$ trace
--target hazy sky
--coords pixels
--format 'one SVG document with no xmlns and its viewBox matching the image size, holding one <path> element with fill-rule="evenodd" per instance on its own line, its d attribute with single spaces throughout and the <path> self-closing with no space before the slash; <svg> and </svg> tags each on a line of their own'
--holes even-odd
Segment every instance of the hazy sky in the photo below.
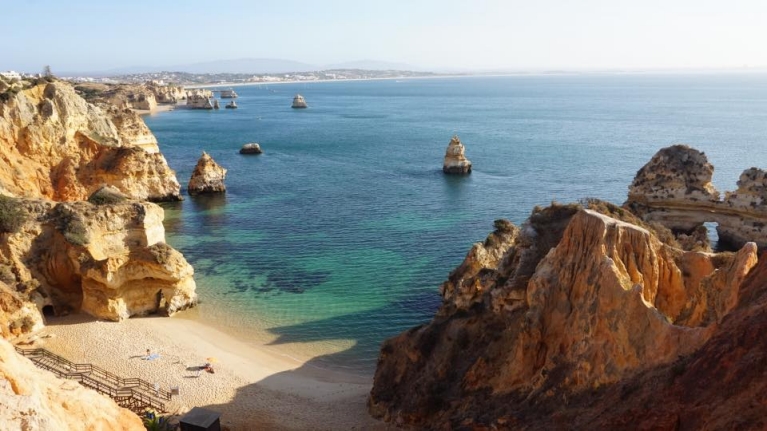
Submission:
<svg viewBox="0 0 767 431">
<path fill-rule="evenodd" d="M 620 0 L 391 0 L 385 1 L 345 0 L 306 1 L 290 0 L 259 1 L 231 0 L 0 0 L 1 30 L 4 40 L 0 47 L 0 70 L 38 71 L 47 63 L 56 71 L 92 71 L 131 66 L 166 66 L 214 60 L 244 58 L 276 58 L 294 60 L 319 65 L 365 59 L 402 62 L 433 69 L 451 67 L 465 69 L 562 69 L 767 67 L 767 1 L 651 0 L 624 1 Z"/>
</svg>

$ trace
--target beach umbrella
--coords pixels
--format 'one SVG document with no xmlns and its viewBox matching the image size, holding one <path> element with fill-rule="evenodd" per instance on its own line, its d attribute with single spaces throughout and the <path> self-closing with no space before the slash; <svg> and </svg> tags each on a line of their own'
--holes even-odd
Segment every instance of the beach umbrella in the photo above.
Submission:
<svg viewBox="0 0 767 431">
<path fill-rule="evenodd" d="M 207 362 L 211 363 L 215 363 L 219 361 L 218 360 L 216 357 L 210 357 L 206 358 Z"/>
</svg>

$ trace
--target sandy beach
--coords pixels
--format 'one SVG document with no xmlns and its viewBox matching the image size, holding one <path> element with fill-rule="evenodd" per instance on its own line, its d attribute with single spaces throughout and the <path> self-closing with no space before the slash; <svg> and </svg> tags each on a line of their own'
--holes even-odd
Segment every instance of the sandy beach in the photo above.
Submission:
<svg viewBox="0 0 767 431">
<path fill-rule="evenodd" d="M 200 322 L 176 316 L 170 318 L 154 317 L 134 318 L 119 323 L 99 321 L 85 315 L 73 315 L 59 318 L 49 318 L 48 326 L 37 335 L 36 347 L 44 347 L 76 363 L 92 363 L 124 377 L 140 377 L 165 389 L 178 385 L 180 394 L 167 403 L 170 413 L 184 412 L 196 406 L 221 412 L 221 423 L 232 431 L 260 429 L 283 430 L 368 430 L 387 429 L 386 425 L 373 419 L 367 414 L 366 399 L 372 383 L 370 378 L 319 369 L 270 349 L 250 345 Z M 203 364 L 211 357 L 215 357 L 215 374 L 198 373 L 193 369 Z M 147 348 L 161 356 L 157 359 L 148 361 L 144 359 Z"/>
<path fill-rule="evenodd" d="M 161 112 L 171 111 L 175 109 L 175 105 L 169 104 L 159 104 L 153 109 L 149 110 L 145 110 L 133 109 L 134 112 L 140 115 L 149 115 Z"/>
</svg>

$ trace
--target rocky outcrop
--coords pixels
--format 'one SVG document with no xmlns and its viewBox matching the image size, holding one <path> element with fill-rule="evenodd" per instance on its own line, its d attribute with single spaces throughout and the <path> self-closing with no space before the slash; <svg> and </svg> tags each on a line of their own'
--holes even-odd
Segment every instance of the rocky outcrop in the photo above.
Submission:
<svg viewBox="0 0 767 431">
<path fill-rule="evenodd" d="M 145 429 L 140 418 L 129 410 L 120 407 L 111 399 L 84 387 L 75 381 L 59 379 L 50 372 L 38 369 L 31 361 L 17 354 L 7 341 L 0 339 L 0 429 L 37 431 L 52 430 L 83 430 L 94 431 L 109 430 L 140 431 Z"/>
<path fill-rule="evenodd" d="M 443 166 L 443 172 L 449 174 L 467 174 L 471 173 L 472 165 L 470 161 L 464 156 L 465 149 L 458 136 L 453 136 L 447 148 Z"/>
<path fill-rule="evenodd" d="M 262 154 L 263 152 L 259 144 L 257 143 L 250 143 L 243 145 L 239 152 L 241 154 Z"/>
<path fill-rule="evenodd" d="M 16 232 L 3 234 L 0 243 L 0 264 L 10 269 L 4 281 L 13 287 L 23 304 L 35 303 L 37 311 L 48 305 L 55 314 L 82 311 L 102 319 L 119 320 L 133 316 L 154 313 L 169 315 L 195 304 L 197 299 L 192 268 L 180 253 L 164 243 L 163 210 L 155 204 L 127 200 L 114 189 L 105 189 L 91 197 L 91 202 L 58 203 L 34 200 L 17 200 L 25 214 L 25 222 Z"/>
<path fill-rule="evenodd" d="M 299 94 L 296 94 L 293 99 L 291 108 L 298 109 L 304 109 L 308 107 L 308 106 L 303 96 Z"/>
<path fill-rule="evenodd" d="M 158 201 L 180 199 L 180 186 L 162 154 L 158 153 L 156 140 L 137 115 L 129 111 L 111 108 L 106 111 L 83 100 L 68 83 L 57 82 L 33 86 L 18 93 L 10 100 L 0 105 L 0 145 L 3 149 L 0 159 L 0 185 L 6 194 L 63 201 L 84 200 L 104 184 L 113 185 L 129 196 L 136 199 Z"/>
<path fill-rule="evenodd" d="M 536 406 L 547 406 L 567 412 L 567 399 L 596 393 L 645 372 L 674 363 L 680 357 L 687 357 L 705 345 L 738 303 L 744 279 L 757 261 L 757 247 L 751 242 L 736 253 L 716 254 L 684 251 L 661 241 L 651 228 L 620 207 L 589 204 L 590 209 L 575 205 L 536 209 L 521 230 L 504 224 L 483 244 L 474 245 L 466 259 L 442 287 L 443 303 L 432 322 L 383 342 L 369 403 L 371 413 L 388 421 L 432 429 L 497 427 L 538 429 L 539 417 L 518 419 Z"/>
<path fill-rule="evenodd" d="M 685 145 L 675 145 L 659 151 L 637 174 L 629 189 L 627 206 L 647 221 L 660 223 L 676 231 L 690 234 L 702 227 L 704 222 L 716 222 L 720 243 L 737 249 L 750 240 L 756 242 L 761 249 L 767 247 L 767 212 L 765 171 L 755 168 L 746 169 L 740 177 L 737 191 L 726 192 L 724 200 L 720 200 L 720 194 L 711 183 L 714 168 L 708 161 L 705 154 Z"/>
<path fill-rule="evenodd" d="M 225 192 L 226 188 L 224 182 L 227 170 L 215 162 L 207 153 L 203 152 L 193 172 L 188 185 L 188 191 L 190 195 Z"/>
<path fill-rule="evenodd" d="M 214 109 L 214 100 L 212 100 L 213 94 L 210 90 L 198 89 L 192 89 L 186 91 L 186 107 L 190 109 L 205 109 L 207 110 Z"/>
<path fill-rule="evenodd" d="M 186 91 L 183 87 L 175 85 L 163 85 L 152 81 L 150 81 L 145 84 L 148 90 L 152 92 L 158 104 L 175 104 L 182 100 L 186 100 Z"/>
</svg>

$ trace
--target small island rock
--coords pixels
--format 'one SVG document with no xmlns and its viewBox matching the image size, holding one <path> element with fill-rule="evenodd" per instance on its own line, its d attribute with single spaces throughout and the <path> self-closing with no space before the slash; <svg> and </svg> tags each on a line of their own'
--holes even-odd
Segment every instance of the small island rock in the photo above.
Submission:
<svg viewBox="0 0 767 431">
<path fill-rule="evenodd" d="M 308 106 L 305 100 L 302 95 L 298 94 L 296 94 L 293 99 L 292 106 L 292 108 L 296 109 L 300 109 L 307 108 Z"/>
<path fill-rule="evenodd" d="M 188 184 L 188 193 L 191 195 L 226 192 L 226 188 L 224 182 L 227 170 L 215 162 L 207 153 L 203 153 L 197 164 Z"/>
<path fill-rule="evenodd" d="M 443 166 L 443 172 L 447 174 L 467 174 L 471 173 L 472 163 L 464 156 L 465 148 L 458 137 L 459 136 L 453 136 L 447 148 Z"/>
<path fill-rule="evenodd" d="M 239 152 L 241 154 L 262 154 L 263 152 L 259 144 L 257 143 L 248 143 L 244 145 L 243 145 Z"/>
</svg>

